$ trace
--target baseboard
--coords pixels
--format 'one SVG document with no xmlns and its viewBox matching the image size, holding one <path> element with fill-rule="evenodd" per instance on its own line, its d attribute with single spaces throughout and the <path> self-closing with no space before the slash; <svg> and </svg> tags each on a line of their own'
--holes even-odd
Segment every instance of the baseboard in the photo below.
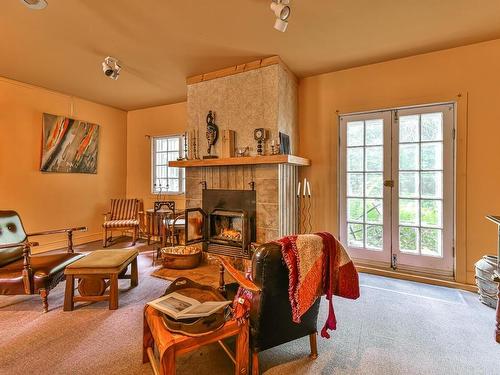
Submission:
<svg viewBox="0 0 500 375">
<path fill-rule="evenodd" d="M 67 237 L 62 235 L 60 240 L 44 243 L 40 244 L 40 246 L 34 247 L 31 249 L 33 254 L 41 253 L 58 249 L 65 248 L 67 247 Z M 86 233 L 78 235 L 74 234 L 73 240 L 74 246 L 79 245 L 100 240 L 102 240 L 102 232 L 95 233 Z"/>
<path fill-rule="evenodd" d="M 370 274 L 389 277 L 411 281 L 424 283 L 428 284 L 448 287 L 452 288 L 465 290 L 473 292 L 477 292 L 477 286 L 472 284 L 468 284 L 460 283 L 455 281 L 443 279 L 439 279 L 434 277 L 425 276 L 402 272 L 360 265 L 356 265 L 356 269 L 360 272 Z"/>
</svg>

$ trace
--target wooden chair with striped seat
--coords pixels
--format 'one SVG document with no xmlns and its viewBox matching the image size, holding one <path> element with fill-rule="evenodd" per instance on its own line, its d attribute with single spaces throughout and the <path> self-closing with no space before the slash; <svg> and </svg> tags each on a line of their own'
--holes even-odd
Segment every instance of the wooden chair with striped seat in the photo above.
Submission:
<svg viewBox="0 0 500 375">
<path fill-rule="evenodd" d="M 127 230 L 133 230 L 133 241 L 132 245 L 135 245 L 137 239 L 139 234 L 139 228 L 140 224 L 139 217 L 139 199 L 111 199 L 111 211 L 105 214 L 103 226 L 103 247 L 107 247 L 108 241 L 112 240 L 112 230 L 116 229 Z M 108 231 L 111 235 L 108 239 Z"/>
</svg>

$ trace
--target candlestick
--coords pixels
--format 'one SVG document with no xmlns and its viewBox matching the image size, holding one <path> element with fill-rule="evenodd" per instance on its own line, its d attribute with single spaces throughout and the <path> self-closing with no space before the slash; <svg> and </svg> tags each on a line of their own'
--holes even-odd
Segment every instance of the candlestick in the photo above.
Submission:
<svg viewBox="0 0 500 375">
<path fill-rule="evenodd" d="M 307 180 L 308 179 L 304 178 L 303 185 L 303 194 L 304 198 L 306 196 L 306 192 Z"/>
<path fill-rule="evenodd" d="M 311 197 L 311 193 L 309 180 L 308 182 L 307 180 L 307 185 L 308 197 Z"/>
</svg>

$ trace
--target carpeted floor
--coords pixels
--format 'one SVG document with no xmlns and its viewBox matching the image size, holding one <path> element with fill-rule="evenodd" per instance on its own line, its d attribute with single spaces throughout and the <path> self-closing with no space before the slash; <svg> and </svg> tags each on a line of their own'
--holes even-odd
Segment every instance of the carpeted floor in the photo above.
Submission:
<svg viewBox="0 0 500 375">
<path fill-rule="evenodd" d="M 361 297 L 357 301 L 334 299 L 339 327 L 330 340 L 318 338 L 319 358 L 313 361 L 308 358 L 308 339 L 304 338 L 261 353 L 262 372 L 269 375 L 287 374 L 497 374 L 500 346 L 493 341 L 494 310 L 479 303 L 475 294 L 462 291 L 369 275 L 361 274 Z M 0 296 L 0 374 L 148 374 L 153 374 L 148 365 L 142 365 L 142 311 L 145 302 L 163 294 L 167 281 L 151 276 L 151 252 L 144 252 L 139 256 L 140 282 L 139 287 L 127 291 L 128 281 L 121 281 L 120 308 L 115 311 L 108 311 L 106 303 L 101 302 L 78 308 L 72 312 L 62 312 L 64 284 L 60 284 L 49 296 L 50 310 L 47 314 L 41 313 L 41 304 L 38 296 Z M 233 374 L 233 367 L 220 347 L 214 345 L 177 359 L 177 374 Z M 326 316 L 326 304 L 322 303 L 319 325 L 323 323 Z M 78 248 L 83 252 L 99 247 L 99 242 Z M 141 252 L 152 248 L 139 243 Z M 126 241 L 113 247 L 127 246 Z"/>
</svg>

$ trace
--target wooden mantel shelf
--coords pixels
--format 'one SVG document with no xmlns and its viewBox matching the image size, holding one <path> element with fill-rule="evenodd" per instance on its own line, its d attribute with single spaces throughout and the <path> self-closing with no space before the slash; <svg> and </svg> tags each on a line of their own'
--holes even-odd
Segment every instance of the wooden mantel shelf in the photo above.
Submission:
<svg viewBox="0 0 500 375">
<path fill-rule="evenodd" d="M 308 166 L 312 163 L 308 159 L 293 155 L 281 155 L 252 156 L 242 157 L 222 158 L 210 159 L 190 160 L 172 161 L 168 164 L 173 167 L 200 167 L 223 166 L 248 165 L 269 164 L 288 164 L 300 166 Z"/>
</svg>

